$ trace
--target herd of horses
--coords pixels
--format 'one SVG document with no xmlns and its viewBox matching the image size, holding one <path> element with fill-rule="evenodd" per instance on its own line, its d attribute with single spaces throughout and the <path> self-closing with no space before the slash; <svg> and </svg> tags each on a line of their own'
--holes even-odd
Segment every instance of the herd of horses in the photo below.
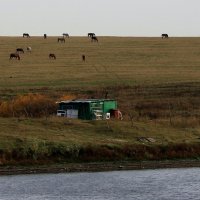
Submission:
<svg viewBox="0 0 200 200">
<path fill-rule="evenodd" d="M 21 58 L 20 59 L 20 54 L 24 54 L 25 52 L 23 48 L 17 48 L 15 52 L 14 53 L 10 53 L 10 60 L 13 59 L 20 60 Z M 68 33 L 64 33 L 63 32 L 62 37 L 58 37 L 57 40 L 58 44 L 60 41 L 61 43 L 65 43 L 65 38 L 69 38 L 69 34 Z M 95 34 L 96 33 L 88 33 L 88 37 L 90 37 L 92 42 L 94 41 L 98 42 L 98 40 Z M 56 55 L 53 53 L 49 53 L 49 59 L 54 59 L 54 60 L 56 59 Z M 30 35 L 27 33 L 23 33 L 23 38 L 30 38 Z M 26 48 L 27 52 L 31 53 L 32 49 L 31 47 L 28 47 Z M 82 61 L 85 61 L 86 59 L 86 57 L 83 53 L 82 57 Z M 47 39 L 47 34 L 45 34 L 43 35 L 44 39 Z"/>
<path fill-rule="evenodd" d="M 21 60 L 20 59 L 20 55 L 21 53 L 25 53 L 24 49 L 22 48 L 17 48 L 15 52 L 14 53 L 10 53 L 10 60 L 13 59 Z M 58 37 L 57 40 L 58 44 L 60 41 L 61 43 L 65 43 L 65 38 L 69 38 L 69 34 L 68 33 L 64 33 L 63 32 L 62 37 Z M 88 33 L 88 38 L 92 39 L 91 40 L 91 42 L 98 42 L 98 39 L 96 35 L 94 34 L 96 33 Z M 49 59 L 54 59 L 54 60 L 56 59 L 56 55 L 54 53 L 50 53 L 49 55 Z M 167 38 L 169 38 L 168 34 L 164 33 L 162 34 L 161 35 L 162 39 Z M 27 33 L 23 33 L 23 38 L 26 37 L 26 38 L 30 38 L 30 35 Z M 28 47 L 26 48 L 27 52 L 31 53 L 32 49 L 31 47 Z M 84 54 L 82 56 L 82 61 L 85 61 L 86 58 Z M 47 34 L 44 34 L 44 39 L 47 39 Z"/>
</svg>

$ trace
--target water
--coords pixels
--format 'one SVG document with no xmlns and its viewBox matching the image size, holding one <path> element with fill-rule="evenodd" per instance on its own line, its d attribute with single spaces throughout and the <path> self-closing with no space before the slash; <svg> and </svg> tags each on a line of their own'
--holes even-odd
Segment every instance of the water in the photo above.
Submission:
<svg viewBox="0 0 200 200">
<path fill-rule="evenodd" d="M 200 199 L 200 168 L 190 168 L 188 169 L 169 169 L 122 171 L 91 173 L 77 173 L 55 174 L 22 175 L 8 176 L 0 176 L 0 200 L 65 200 L 63 199 L 72 200 L 124 200 L 126 199 L 143 200 L 195 200 Z"/>
</svg>

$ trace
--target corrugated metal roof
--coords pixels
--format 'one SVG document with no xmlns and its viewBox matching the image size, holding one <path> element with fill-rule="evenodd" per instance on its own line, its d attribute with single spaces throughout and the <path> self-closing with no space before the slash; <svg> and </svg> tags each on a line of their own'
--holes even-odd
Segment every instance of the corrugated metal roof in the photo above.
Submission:
<svg viewBox="0 0 200 200">
<path fill-rule="evenodd" d="M 76 99 L 74 100 L 69 100 L 57 102 L 58 103 L 86 103 L 97 102 L 104 101 L 102 102 L 107 101 L 116 101 L 112 99 Z"/>
</svg>

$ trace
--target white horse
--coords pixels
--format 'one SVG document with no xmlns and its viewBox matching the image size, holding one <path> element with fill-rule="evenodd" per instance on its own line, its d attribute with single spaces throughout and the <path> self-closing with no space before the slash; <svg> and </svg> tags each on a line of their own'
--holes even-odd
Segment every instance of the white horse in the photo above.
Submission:
<svg viewBox="0 0 200 200">
<path fill-rule="evenodd" d="M 27 47 L 27 52 L 31 53 L 32 52 L 32 48 L 30 47 L 31 46 Z"/>
</svg>

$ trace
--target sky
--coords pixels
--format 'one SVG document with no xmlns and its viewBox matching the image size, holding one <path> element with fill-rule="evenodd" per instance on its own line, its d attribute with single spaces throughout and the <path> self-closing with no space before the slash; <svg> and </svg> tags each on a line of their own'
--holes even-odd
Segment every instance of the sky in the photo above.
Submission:
<svg viewBox="0 0 200 200">
<path fill-rule="evenodd" d="M 159 36 L 163 33 L 167 33 L 171 36 L 179 37 L 186 36 L 200 36 L 200 0 L 117 0 L 0 0 L 0 36 L 16 36 L 21 35 L 25 32 L 29 33 L 32 36 L 39 36 L 45 33 L 49 36 L 53 36 L 62 35 L 62 33 L 68 33 L 72 36 L 86 36 L 88 32 L 93 32 L 100 36 L 133 36 L 150 37 Z"/>
</svg>

